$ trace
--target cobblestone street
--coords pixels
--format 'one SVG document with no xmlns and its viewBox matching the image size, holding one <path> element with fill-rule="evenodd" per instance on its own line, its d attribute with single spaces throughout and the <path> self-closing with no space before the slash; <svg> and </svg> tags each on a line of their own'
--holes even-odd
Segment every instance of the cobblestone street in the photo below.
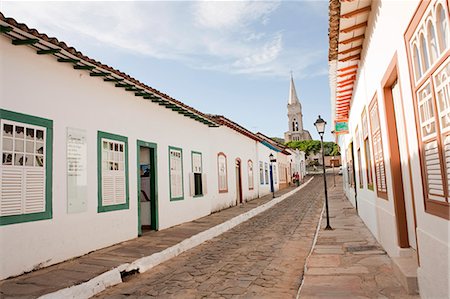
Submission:
<svg viewBox="0 0 450 299">
<path fill-rule="evenodd" d="M 322 196 L 323 186 L 321 177 L 316 177 L 310 184 L 292 196 L 268 210 L 218 237 L 160 265 L 145 273 L 132 276 L 125 282 L 98 295 L 98 298 L 135 296 L 140 297 L 145 296 L 161 298 L 219 298 L 241 297 L 250 298 L 295 298 L 301 282 L 305 260 L 310 250 L 322 206 Z"/>
</svg>

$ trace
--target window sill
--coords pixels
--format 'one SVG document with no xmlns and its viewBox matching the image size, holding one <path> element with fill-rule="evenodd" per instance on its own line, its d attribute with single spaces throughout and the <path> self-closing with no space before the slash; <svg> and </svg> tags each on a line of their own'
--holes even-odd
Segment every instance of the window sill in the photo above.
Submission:
<svg viewBox="0 0 450 299">
<path fill-rule="evenodd" d="M 129 203 L 127 202 L 123 204 L 112 205 L 104 206 L 98 206 L 97 212 L 100 213 L 113 211 L 122 210 L 128 210 L 129 208 Z"/>
<path fill-rule="evenodd" d="M 47 212 L 36 213 L 28 214 L 13 215 L 0 217 L 0 226 L 5 225 L 22 223 L 27 222 L 37 221 L 44 220 L 52 219 L 52 213 L 47 211 Z"/>
<path fill-rule="evenodd" d="M 184 199 L 184 196 L 176 198 L 170 198 L 170 201 L 179 201 Z"/>
</svg>

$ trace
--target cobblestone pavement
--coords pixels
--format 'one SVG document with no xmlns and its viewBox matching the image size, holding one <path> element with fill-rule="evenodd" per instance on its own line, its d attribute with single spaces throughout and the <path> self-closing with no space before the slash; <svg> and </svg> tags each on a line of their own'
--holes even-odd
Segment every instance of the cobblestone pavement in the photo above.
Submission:
<svg viewBox="0 0 450 299">
<path fill-rule="evenodd" d="M 263 197 L 249 201 L 242 205 L 231 207 L 193 221 L 181 224 L 164 230 L 147 232 L 141 237 L 120 243 L 58 264 L 43 268 L 12 278 L 0 281 L 0 298 L 33 298 L 86 282 L 124 263 L 130 263 L 140 258 L 158 253 L 212 227 L 219 225 L 243 213 L 248 212 L 272 200 L 272 193 Z M 294 187 L 289 187 L 276 193 L 278 197 L 288 192 L 293 191 Z"/>
<path fill-rule="evenodd" d="M 301 190 L 268 210 L 227 232 L 144 273 L 132 276 L 125 282 L 98 294 L 98 298 L 144 297 L 149 298 L 287 298 L 295 298 L 301 282 L 305 260 L 311 247 L 323 202 L 322 191 L 323 185 L 320 175 Z"/>
</svg>

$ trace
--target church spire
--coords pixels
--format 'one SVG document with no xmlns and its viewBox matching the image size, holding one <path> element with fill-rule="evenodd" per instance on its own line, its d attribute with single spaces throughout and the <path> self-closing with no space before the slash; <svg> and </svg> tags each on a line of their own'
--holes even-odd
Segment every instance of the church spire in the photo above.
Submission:
<svg viewBox="0 0 450 299">
<path fill-rule="evenodd" d="M 289 96 L 288 105 L 299 104 L 300 104 L 299 100 L 298 99 L 294 83 L 293 79 L 292 70 L 291 73 L 290 90 Z"/>
</svg>

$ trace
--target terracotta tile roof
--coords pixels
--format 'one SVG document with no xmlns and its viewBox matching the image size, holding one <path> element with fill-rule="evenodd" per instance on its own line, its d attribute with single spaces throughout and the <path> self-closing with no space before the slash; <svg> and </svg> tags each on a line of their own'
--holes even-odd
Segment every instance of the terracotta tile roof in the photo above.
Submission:
<svg viewBox="0 0 450 299">
<path fill-rule="evenodd" d="M 267 136 L 260 132 L 258 132 L 257 135 L 263 139 L 265 141 L 270 144 L 274 147 L 279 149 L 282 153 L 287 155 L 291 155 L 291 153 L 286 150 L 289 149 L 287 146 L 280 143 Z"/>
<path fill-rule="evenodd" d="M 80 61 L 83 65 L 90 65 L 100 69 L 102 71 L 107 71 L 111 73 L 110 79 L 111 78 L 119 79 L 125 82 L 130 83 L 138 88 L 143 90 L 163 99 L 196 115 L 202 119 L 202 122 L 211 126 L 217 126 L 217 123 L 207 115 L 173 98 L 168 95 L 145 84 L 127 74 L 86 56 L 81 52 L 54 37 L 49 37 L 48 35 L 41 33 L 35 29 L 29 28 L 26 24 L 18 23 L 15 19 L 5 17 L 0 11 L 0 33 L 2 33 L 13 39 L 18 38 L 28 39 L 34 37 L 40 40 L 35 44 L 35 48 L 43 50 L 60 49 L 60 53 L 55 54 L 56 57 L 61 58 L 64 56 L 71 58 L 77 57 Z"/>
<path fill-rule="evenodd" d="M 262 139 L 258 136 L 245 128 L 229 119 L 222 115 L 215 115 L 209 114 L 208 116 L 212 119 L 216 121 L 216 123 L 226 126 L 238 132 L 239 133 L 244 135 L 256 141 L 260 142 Z"/>
<path fill-rule="evenodd" d="M 329 34 L 328 32 L 329 38 L 329 61 L 336 60 L 338 55 L 338 48 L 339 30 L 340 8 L 340 0 L 330 0 L 329 3 Z"/>
</svg>

